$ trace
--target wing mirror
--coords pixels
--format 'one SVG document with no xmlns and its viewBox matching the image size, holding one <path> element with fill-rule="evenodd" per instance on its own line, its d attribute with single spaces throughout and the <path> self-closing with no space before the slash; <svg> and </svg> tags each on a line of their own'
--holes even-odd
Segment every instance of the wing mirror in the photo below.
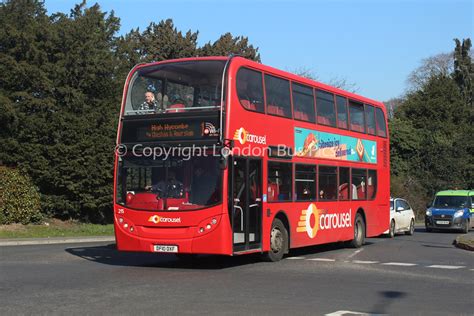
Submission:
<svg viewBox="0 0 474 316">
<path fill-rule="evenodd" d="M 400 206 L 401 207 L 397 207 L 396 211 L 399 212 L 404 211 L 404 208 Z"/>
<path fill-rule="evenodd" d="M 232 140 L 229 145 L 227 148 L 227 146 L 222 148 L 220 157 L 219 162 L 219 166 L 221 170 L 223 170 L 227 169 L 229 158 L 230 155 L 232 151 L 231 149 L 233 145 L 233 140 Z"/>
<path fill-rule="evenodd" d="M 221 156 L 219 162 L 219 167 L 222 171 L 223 170 L 227 169 L 228 163 L 228 156 Z"/>
</svg>

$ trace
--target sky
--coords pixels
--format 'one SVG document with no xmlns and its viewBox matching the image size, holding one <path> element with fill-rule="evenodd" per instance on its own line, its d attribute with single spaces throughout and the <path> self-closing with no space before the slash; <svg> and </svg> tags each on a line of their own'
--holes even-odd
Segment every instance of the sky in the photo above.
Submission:
<svg viewBox="0 0 474 316">
<path fill-rule="evenodd" d="M 151 23 L 171 18 L 178 30 L 184 33 L 189 30 L 194 32 L 199 31 L 198 42 L 200 46 L 216 40 L 228 31 L 234 36 L 248 36 L 249 43 L 257 47 L 263 64 L 292 72 L 303 69 L 308 70 L 316 74 L 320 81 L 327 82 L 335 78 L 342 78 L 356 85 L 358 94 L 375 100 L 384 101 L 403 95 L 407 88 L 406 80 L 409 74 L 420 65 L 424 58 L 453 51 L 455 45 L 453 39 L 474 38 L 474 0 L 363 0 L 359 1 L 341 0 L 294 0 L 256 0 L 252 1 L 222 0 L 134 0 L 88 0 L 88 7 L 98 2 L 103 10 L 109 12 L 113 10 L 121 20 L 120 35 L 138 27 L 143 30 Z M 49 14 L 57 12 L 67 13 L 81 0 L 46 0 L 45 4 Z"/>
</svg>

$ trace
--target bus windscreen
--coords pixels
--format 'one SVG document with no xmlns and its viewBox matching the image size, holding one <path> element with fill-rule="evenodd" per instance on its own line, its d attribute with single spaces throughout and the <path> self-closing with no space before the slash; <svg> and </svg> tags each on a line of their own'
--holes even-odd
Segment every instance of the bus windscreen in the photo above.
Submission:
<svg viewBox="0 0 474 316">
<path fill-rule="evenodd" d="M 127 96 L 125 110 L 125 115 L 139 115 L 161 113 L 172 113 L 199 110 L 206 110 L 219 109 L 221 100 L 221 84 L 225 61 L 215 60 L 203 60 L 199 61 L 188 61 L 149 66 L 138 69 L 131 80 Z"/>
</svg>

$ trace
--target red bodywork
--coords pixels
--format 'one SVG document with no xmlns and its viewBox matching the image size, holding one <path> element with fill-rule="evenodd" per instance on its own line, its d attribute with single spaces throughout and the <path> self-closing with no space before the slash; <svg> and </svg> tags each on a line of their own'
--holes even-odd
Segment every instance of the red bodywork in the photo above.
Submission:
<svg viewBox="0 0 474 316">
<path fill-rule="evenodd" d="M 283 144 L 290 148 L 294 148 L 294 128 L 298 127 L 362 138 L 377 142 L 377 165 L 366 163 L 302 157 L 293 157 L 292 163 L 319 164 L 373 169 L 377 170 L 378 191 L 375 200 L 320 202 L 276 202 L 275 198 L 279 193 L 277 184 L 267 184 L 267 164 L 269 160 L 266 150 L 262 150 L 263 181 L 262 188 L 268 199 L 262 201 L 262 247 L 258 251 L 268 251 L 270 243 L 270 228 L 276 215 L 282 213 L 288 219 L 290 243 L 291 248 L 348 240 L 353 238 L 354 231 L 352 226 L 335 229 L 319 229 L 312 239 L 305 233 L 299 233 L 299 229 L 302 225 L 302 216 L 313 203 L 320 214 L 311 219 L 311 225 L 323 215 L 322 225 L 332 220 L 327 214 L 341 214 L 343 219 L 348 213 L 352 224 L 358 210 L 362 211 L 366 224 L 366 237 L 378 236 L 388 229 L 389 221 L 390 177 L 389 154 L 389 137 L 383 138 L 303 121 L 305 113 L 295 112 L 292 119 L 275 116 L 284 110 L 272 105 L 267 105 L 267 114 L 250 111 L 244 108 L 238 99 L 235 82 L 237 71 L 243 66 L 329 92 L 380 108 L 387 118 L 384 105 L 376 101 L 254 62 L 236 56 L 229 64 L 227 72 L 226 110 L 225 123 L 225 139 L 233 139 L 237 130 L 243 128 L 255 135 L 267 136 L 265 145 L 234 142 L 234 152 L 247 146 L 262 148 L 272 145 Z M 234 255 L 233 246 L 232 229 L 228 213 L 228 169 L 223 171 L 222 188 L 223 196 L 221 205 L 186 212 L 183 208 L 174 212 L 160 212 L 133 210 L 134 205 L 141 203 L 154 203 L 159 210 L 162 202 L 156 199 L 156 195 L 151 193 L 142 193 L 127 207 L 117 204 L 114 195 L 115 231 L 118 250 L 153 252 L 153 245 L 178 245 L 179 252 L 188 253 Z M 123 94 L 122 115 L 124 110 L 128 86 L 133 73 L 141 68 L 159 63 L 135 66 L 128 76 Z M 209 57 L 165 61 L 165 63 L 210 59 L 228 60 L 224 57 Z M 218 221 L 210 230 L 200 234 L 199 229 L 213 220 Z M 177 199 L 167 203 L 183 205 L 187 199 Z M 163 222 L 153 222 L 153 216 L 170 219 Z M 342 188 L 340 194 L 349 195 L 348 188 Z M 183 111 L 182 106 L 177 106 L 169 111 Z M 120 122 L 117 140 L 119 145 L 121 124 Z M 315 142 L 308 139 L 308 145 Z M 135 228 L 130 232 L 130 225 Z M 124 228 L 125 221 L 129 226 Z"/>
</svg>

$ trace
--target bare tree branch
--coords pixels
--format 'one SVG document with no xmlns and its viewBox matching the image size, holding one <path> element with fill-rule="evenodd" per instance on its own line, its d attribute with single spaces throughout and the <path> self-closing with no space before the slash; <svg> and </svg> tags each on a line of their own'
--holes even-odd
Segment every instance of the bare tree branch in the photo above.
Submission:
<svg viewBox="0 0 474 316">
<path fill-rule="evenodd" d="M 311 69 L 306 67 L 300 67 L 289 71 L 299 76 L 307 78 L 312 80 L 321 82 L 331 86 L 351 92 L 356 93 L 359 89 L 356 83 L 350 82 L 347 78 L 341 77 L 333 77 L 328 80 L 320 79 L 318 75 Z"/>
</svg>

